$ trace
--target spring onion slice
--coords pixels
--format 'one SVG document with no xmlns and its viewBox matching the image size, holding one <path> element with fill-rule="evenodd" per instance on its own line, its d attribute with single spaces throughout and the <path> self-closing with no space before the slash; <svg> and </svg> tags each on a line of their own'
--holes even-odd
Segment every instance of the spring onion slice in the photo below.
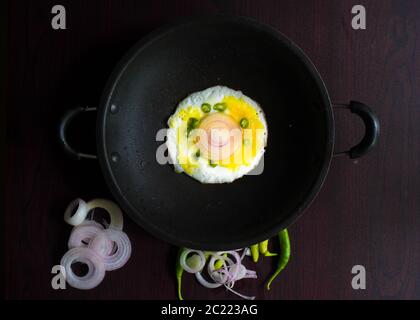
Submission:
<svg viewBox="0 0 420 320">
<path fill-rule="evenodd" d="M 94 251 L 88 248 L 84 247 L 80 247 L 71 249 L 62 257 L 60 265 L 64 267 L 65 271 L 65 278 L 68 284 L 73 287 L 79 289 L 85 290 L 95 288 L 103 279 L 105 275 L 105 268 L 104 264 L 98 254 Z M 88 268 L 87 274 L 83 276 L 78 276 L 73 272 L 72 268 L 72 264 L 78 262 L 86 264 Z"/>
<path fill-rule="evenodd" d="M 89 210 L 88 211 L 87 205 L 85 201 L 79 198 L 73 200 L 67 207 L 64 214 L 64 221 L 71 225 L 76 226 L 82 223 L 86 218 Z"/>
</svg>

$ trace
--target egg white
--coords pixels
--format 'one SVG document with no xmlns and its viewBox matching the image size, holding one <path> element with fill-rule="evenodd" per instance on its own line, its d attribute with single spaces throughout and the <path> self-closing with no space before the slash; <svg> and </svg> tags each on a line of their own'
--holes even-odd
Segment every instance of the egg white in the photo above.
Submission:
<svg viewBox="0 0 420 320">
<path fill-rule="evenodd" d="M 239 91 L 234 90 L 224 86 L 215 86 L 202 91 L 193 93 L 180 102 L 174 114 L 169 118 L 166 144 L 168 149 L 168 154 L 174 167 L 177 172 L 184 172 L 202 183 L 229 183 L 245 175 L 254 169 L 259 163 L 264 154 L 267 143 L 268 133 L 267 125 L 264 113 L 259 104 Z M 232 96 L 238 99 L 242 99 L 257 112 L 258 118 L 264 127 L 263 145 L 256 153 L 249 165 L 241 165 L 234 170 L 222 166 L 210 167 L 208 160 L 203 157 L 196 159 L 198 165 L 190 172 L 185 172 L 179 160 L 178 140 L 179 127 L 184 124 L 185 126 L 185 121 L 179 116 L 181 111 L 191 107 L 196 107 L 200 108 L 203 103 L 207 103 L 212 106 L 217 103 L 221 102 L 223 98 L 228 96 Z M 210 113 L 217 112 L 212 109 Z"/>
</svg>

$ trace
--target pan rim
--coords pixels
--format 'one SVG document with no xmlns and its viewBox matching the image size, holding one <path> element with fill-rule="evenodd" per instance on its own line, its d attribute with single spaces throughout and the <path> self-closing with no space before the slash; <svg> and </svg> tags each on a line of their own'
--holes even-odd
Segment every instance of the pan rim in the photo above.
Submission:
<svg viewBox="0 0 420 320">
<path fill-rule="evenodd" d="M 140 226 L 152 235 L 169 243 L 177 246 L 203 250 L 225 250 L 241 248 L 260 242 L 273 236 L 284 228 L 289 227 L 302 215 L 314 200 L 320 191 L 328 173 L 333 153 L 335 133 L 333 112 L 330 97 L 325 84 L 319 72 L 304 51 L 285 35 L 270 26 L 257 21 L 248 17 L 227 15 L 199 16 L 184 18 L 155 30 L 138 41 L 123 57 L 117 64 L 112 72 L 104 89 L 99 105 L 97 119 L 97 135 L 96 139 L 99 163 L 106 182 L 112 194 L 124 211 Z M 327 138 L 325 150 L 323 156 L 323 164 L 319 171 L 318 176 L 310 188 L 304 199 L 281 224 L 277 224 L 248 239 L 214 245 L 205 240 L 198 242 L 176 237 L 163 231 L 142 216 L 124 195 L 114 177 L 111 158 L 106 145 L 106 121 L 111 99 L 120 78 L 136 56 L 155 41 L 179 28 L 198 23 L 208 23 L 211 22 L 226 22 L 244 24 L 266 32 L 281 42 L 298 57 L 300 61 L 312 76 L 319 92 L 325 109 Z"/>
</svg>

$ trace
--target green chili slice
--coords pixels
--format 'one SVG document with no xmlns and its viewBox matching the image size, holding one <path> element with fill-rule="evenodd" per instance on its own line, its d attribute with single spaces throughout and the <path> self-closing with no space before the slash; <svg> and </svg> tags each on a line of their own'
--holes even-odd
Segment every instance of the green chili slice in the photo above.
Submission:
<svg viewBox="0 0 420 320">
<path fill-rule="evenodd" d="M 201 106 L 201 110 L 205 113 L 209 113 L 211 110 L 211 105 L 207 103 L 203 103 Z"/>
<path fill-rule="evenodd" d="M 187 137 L 189 136 L 190 132 L 198 126 L 199 120 L 195 118 L 189 118 L 187 124 Z"/>
<path fill-rule="evenodd" d="M 240 121 L 240 126 L 245 129 L 246 128 L 249 126 L 249 120 L 246 118 L 242 118 Z"/>
<path fill-rule="evenodd" d="M 227 108 L 227 107 L 226 103 L 216 103 L 213 107 L 214 110 L 221 112 L 225 111 Z"/>
<path fill-rule="evenodd" d="M 209 165 L 214 168 L 215 167 L 218 165 L 214 163 L 210 160 L 209 161 Z"/>
</svg>

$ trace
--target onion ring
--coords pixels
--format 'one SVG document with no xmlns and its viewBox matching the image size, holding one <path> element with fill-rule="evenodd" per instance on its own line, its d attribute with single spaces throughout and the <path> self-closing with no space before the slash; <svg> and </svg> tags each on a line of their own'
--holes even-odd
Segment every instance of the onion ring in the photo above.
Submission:
<svg viewBox="0 0 420 320">
<path fill-rule="evenodd" d="M 230 287 L 226 285 L 225 284 L 226 289 L 230 290 L 232 292 L 240 297 L 242 297 L 244 299 L 250 300 L 254 300 L 255 298 L 255 296 L 247 296 L 240 293 L 234 290 Z"/>
<path fill-rule="evenodd" d="M 89 211 L 95 208 L 101 208 L 107 211 L 110 217 L 110 223 L 109 228 L 110 228 L 122 231 L 123 227 L 123 217 L 121 209 L 113 202 L 105 199 L 93 199 L 86 204 L 87 206 L 87 211 Z"/>
<path fill-rule="evenodd" d="M 217 288 L 223 285 L 220 283 L 213 283 L 209 282 L 203 278 L 201 272 L 196 272 L 195 274 L 196 278 L 200 284 L 204 286 L 205 287 L 212 289 Z"/>
<path fill-rule="evenodd" d="M 94 239 L 89 243 L 88 247 L 99 254 L 103 261 L 106 271 L 115 270 L 125 265 L 131 255 L 131 243 L 128 237 L 124 232 L 110 228 L 111 229 L 106 229 L 98 233 Z M 110 253 L 106 251 L 106 247 L 105 243 L 108 241 L 111 241 L 116 244 L 116 248 L 115 252 Z"/>
<path fill-rule="evenodd" d="M 229 273 L 229 279 L 235 281 L 236 278 L 238 274 L 239 270 L 238 268 L 235 268 L 233 272 L 231 270 L 234 265 L 241 265 L 241 258 L 237 252 L 235 251 L 226 251 L 222 252 L 218 252 L 218 259 L 224 260 L 224 261 L 228 262 L 227 270 Z M 227 257 L 223 256 L 225 254 L 231 255 L 235 258 L 236 262 L 237 263 L 233 263 L 233 262 L 234 261 Z M 211 263 L 209 263 L 209 274 L 213 273 L 214 271 Z"/>
<path fill-rule="evenodd" d="M 200 284 L 207 288 L 213 289 L 223 286 L 230 291 L 242 298 L 252 300 L 256 298 L 253 296 L 247 296 L 233 290 L 236 281 L 248 278 L 257 278 L 256 272 L 252 270 L 248 270 L 241 262 L 247 253 L 247 248 L 229 251 L 207 252 L 189 249 L 184 250 L 179 258 L 179 262 L 184 270 L 191 273 L 194 273 L 197 280 Z M 188 265 L 187 258 L 190 253 L 195 253 L 194 258 L 200 257 L 200 260 L 194 268 Z M 206 263 L 206 255 L 210 257 L 207 267 L 207 271 L 213 283 L 203 278 L 202 271 Z M 215 265 L 216 261 L 222 261 L 223 264 L 216 269 Z M 240 255 L 237 251 L 244 250 Z M 233 256 L 233 258 L 228 256 Z"/>
<path fill-rule="evenodd" d="M 180 259 L 180 264 L 185 271 L 191 273 L 195 273 L 199 272 L 204 268 L 206 261 L 203 251 L 188 249 L 183 251 L 179 259 Z M 200 264 L 195 268 L 190 267 L 187 263 L 187 261 L 186 263 L 187 257 L 190 253 L 196 253 L 200 258 Z"/>
<path fill-rule="evenodd" d="M 203 156 L 210 160 L 215 161 L 223 160 L 228 158 L 239 148 L 242 143 L 242 132 L 239 125 L 230 116 L 220 113 L 214 113 L 201 120 L 199 128 L 196 132 L 198 137 L 198 144 L 199 148 L 202 152 Z"/>
<path fill-rule="evenodd" d="M 97 253 L 90 249 L 83 247 L 78 248 L 73 248 L 68 251 L 62 258 L 60 264 L 64 267 L 65 271 L 65 279 L 69 285 L 75 288 L 84 290 L 91 289 L 97 286 L 103 279 L 105 275 L 105 267 L 101 259 Z M 86 264 L 88 267 L 88 273 L 85 275 L 80 277 L 76 275 L 73 271 L 71 265 L 76 262 L 80 262 Z"/>
<path fill-rule="evenodd" d="M 247 256 L 251 256 L 251 251 L 249 247 L 248 247 L 244 249 L 245 255 Z"/>
<path fill-rule="evenodd" d="M 64 214 L 64 221 L 71 225 L 76 226 L 82 223 L 86 218 L 89 210 L 88 211 L 87 205 L 85 201 L 79 198 L 78 198 L 70 202 L 70 203 L 67 207 Z M 73 211 L 77 208 L 76 212 L 73 215 Z"/>
<path fill-rule="evenodd" d="M 215 282 L 223 284 L 230 280 L 231 276 L 229 272 L 228 271 L 227 273 L 228 269 L 227 263 L 229 265 L 234 265 L 233 260 L 217 253 L 213 254 L 209 261 L 208 266 L 208 273 L 210 276 Z M 222 260 L 224 265 L 220 268 L 216 270 L 214 265 L 217 260 Z"/>
<path fill-rule="evenodd" d="M 247 270 L 245 266 L 241 264 L 240 265 L 236 264 L 234 265 L 233 265 L 231 269 L 236 269 L 234 270 L 236 271 L 239 265 L 239 271 L 238 269 L 237 275 L 234 279 L 234 281 L 236 281 L 244 278 L 246 275 Z M 229 270 L 231 271 L 233 270 Z"/>
<path fill-rule="evenodd" d="M 90 242 L 97 236 L 97 234 L 103 231 L 103 226 L 95 221 L 88 220 L 73 228 L 68 243 L 68 248 L 71 249 L 77 247 L 87 247 Z M 105 247 L 100 249 L 108 254 L 111 254 L 113 249 L 113 242 L 109 240 L 103 242 L 103 246 Z"/>
</svg>

